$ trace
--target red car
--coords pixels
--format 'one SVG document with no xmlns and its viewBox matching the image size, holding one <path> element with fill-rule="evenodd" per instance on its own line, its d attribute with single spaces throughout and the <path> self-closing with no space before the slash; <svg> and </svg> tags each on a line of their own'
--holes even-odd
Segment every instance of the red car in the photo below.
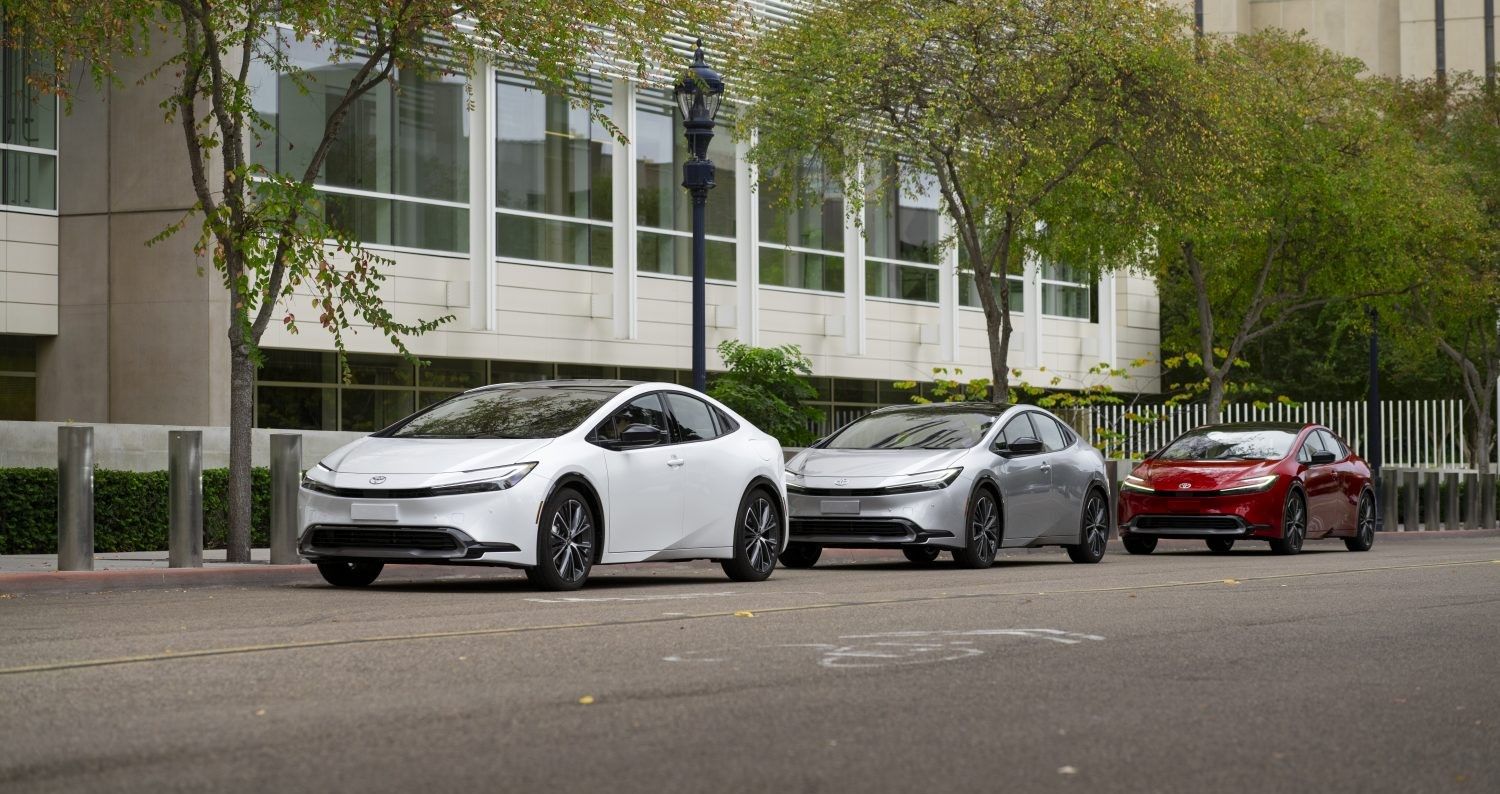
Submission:
<svg viewBox="0 0 1500 794">
<path fill-rule="evenodd" d="M 1306 538 L 1341 537 L 1350 551 L 1368 551 L 1374 543 L 1376 507 L 1369 466 L 1325 426 L 1282 423 L 1245 423 L 1204 426 L 1187 432 L 1147 458 L 1121 483 L 1117 522 L 1124 548 L 1133 555 L 1153 552 L 1160 537 L 1204 539 L 1213 552 L 1227 553 L 1237 540 L 1267 540 L 1276 554 L 1297 554 Z"/>
</svg>

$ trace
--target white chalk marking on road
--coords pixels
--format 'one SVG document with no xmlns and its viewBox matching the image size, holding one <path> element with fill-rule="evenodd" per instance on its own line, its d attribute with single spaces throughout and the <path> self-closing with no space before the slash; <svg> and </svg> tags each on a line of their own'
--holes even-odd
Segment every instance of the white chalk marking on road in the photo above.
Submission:
<svg viewBox="0 0 1500 794">
<path fill-rule="evenodd" d="M 957 660 L 985 654 L 970 637 L 1015 637 L 1043 640 L 1065 645 L 1075 645 L 1087 641 L 1104 641 L 1104 636 L 1044 628 L 1024 628 L 1020 629 L 989 629 L 886 632 L 841 636 L 838 643 L 798 643 L 769 646 L 778 648 L 813 649 L 820 652 L 816 663 L 827 668 L 875 667 L 920 664 Z M 722 657 L 708 657 L 709 651 L 691 651 L 662 658 L 668 662 L 728 661 Z"/>
</svg>

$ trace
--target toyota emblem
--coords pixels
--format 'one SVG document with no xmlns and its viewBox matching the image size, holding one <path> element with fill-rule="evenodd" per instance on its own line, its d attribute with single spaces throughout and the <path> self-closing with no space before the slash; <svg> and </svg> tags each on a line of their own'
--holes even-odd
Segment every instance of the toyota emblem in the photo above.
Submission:
<svg viewBox="0 0 1500 794">
<path fill-rule="evenodd" d="M 369 484 L 378 485 L 385 482 L 387 479 L 387 477 L 383 475 L 372 476 L 369 480 Z"/>
<path fill-rule="evenodd" d="M 1180 489 L 1188 489 L 1191 487 L 1190 483 L 1183 482 L 1176 486 Z"/>
<path fill-rule="evenodd" d="M 839 478 L 833 483 L 837 486 L 843 486 L 848 484 L 848 478 Z"/>
</svg>

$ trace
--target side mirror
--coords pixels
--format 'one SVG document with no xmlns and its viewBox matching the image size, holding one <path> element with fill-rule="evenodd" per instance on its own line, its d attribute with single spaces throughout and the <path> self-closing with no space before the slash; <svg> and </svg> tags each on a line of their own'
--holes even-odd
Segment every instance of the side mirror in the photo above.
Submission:
<svg viewBox="0 0 1500 794">
<path fill-rule="evenodd" d="M 1035 454 L 1043 450 L 1043 444 L 1040 440 L 1030 437 L 1022 437 L 997 448 L 997 452 L 1004 457 L 1011 457 Z"/>
<path fill-rule="evenodd" d="M 664 434 L 660 429 L 653 426 L 642 424 L 632 424 L 623 431 L 619 439 L 612 446 L 616 449 L 628 449 L 652 446 L 660 443 L 664 438 Z"/>
<path fill-rule="evenodd" d="M 1334 463 L 1337 459 L 1337 455 L 1329 451 L 1317 451 L 1312 453 L 1310 461 L 1311 465 L 1324 465 Z"/>
</svg>

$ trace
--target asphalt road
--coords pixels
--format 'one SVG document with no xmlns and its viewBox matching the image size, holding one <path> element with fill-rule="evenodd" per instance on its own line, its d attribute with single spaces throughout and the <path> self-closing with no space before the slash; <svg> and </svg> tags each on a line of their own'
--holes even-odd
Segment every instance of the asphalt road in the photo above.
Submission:
<svg viewBox="0 0 1500 794">
<path fill-rule="evenodd" d="M 1500 537 L 1381 541 L 1366 555 L 1317 541 L 1293 559 L 1251 549 L 1217 557 L 1187 546 L 1141 559 L 1112 550 L 1100 566 L 1072 565 L 1060 550 L 1009 554 L 991 571 L 912 567 L 897 555 L 838 555 L 809 571 L 780 570 L 764 585 L 733 584 L 706 564 L 604 568 L 588 589 L 561 597 L 527 591 L 515 572 L 462 577 L 452 569 L 408 570 L 361 592 L 304 585 L 15 596 L 0 601 L 0 791 L 779 791 L 1500 791 Z"/>
</svg>

